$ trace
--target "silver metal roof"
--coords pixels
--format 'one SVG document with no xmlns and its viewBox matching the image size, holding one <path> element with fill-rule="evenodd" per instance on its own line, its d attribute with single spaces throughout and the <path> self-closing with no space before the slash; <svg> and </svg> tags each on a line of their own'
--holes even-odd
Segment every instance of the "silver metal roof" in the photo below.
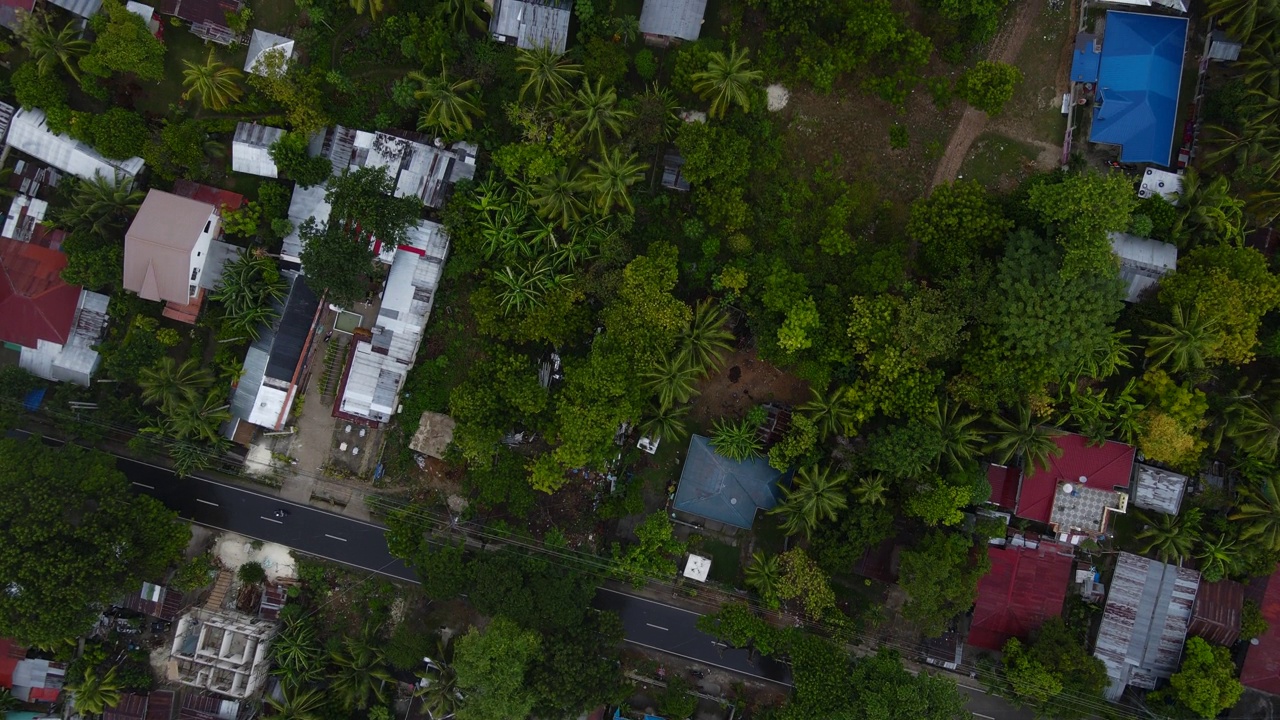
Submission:
<svg viewBox="0 0 1280 720">
<path fill-rule="evenodd" d="M 239 122 L 237 125 L 232 145 L 232 171 L 274 178 L 278 177 L 278 168 L 270 156 L 269 149 L 284 133 L 283 129 L 252 123 Z"/>
<path fill-rule="evenodd" d="M 85 179 L 91 179 L 98 175 L 118 181 L 132 178 L 145 167 L 144 159 L 137 157 L 121 160 L 107 159 L 87 145 L 66 135 L 60 135 L 50 132 L 46 126 L 46 116 L 42 110 L 22 108 L 14 115 L 9 129 L 8 144 L 18 150 L 61 170 Z"/>
<path fill-rule="evenodd" d="M 571 3 L 567 0 L 494 0 L 492 16 L 489 29 L 495 40 L 527 49 L 546 46 L 559 53 L 564 52 L 567 43 Z"/>
<path fill-rule="evenodd" d="M 679 38 L 684 40 L 693 41 L 698 39 L 707 2 L 703 0 L 645 0 L 639 22 L 640 30 L 642 34 L 668 38 Z"/>
<path fill-rule="evenodd" d="M 1113 250 L 1120 259 L 1120 274 L 1127 287 L 1127 302 L 1135 302 L 1146 289 L 1157 282 L 1165 274 L 1177 268 L 1177 249 L 1174 245 L 1125 233 L 1112 233 L 1110 237 Z"/>
<path fill-rule="evenodd" d="M 1173 515 L 1178 513 L 1184 496 L 1188 478 L 1177 473 L 1139 463 L 1135 464 L 1136 476 L 1134 487 L 1134 503 L 1137 507 Z"/>
<path fill-rule="evenodd" d="M 52 4 L 62 8 L 74 14 L 85 18 L 89 18 L 97 14 L 101 8 L 102 0 L 47 0 Z"/>
<path fill-rule="evenodd" d="M 1154 690 L 1158 681 L 1169 678 L 1178 668 L 1199 581 L 1199 573 L 1128 553 L 1120 553 L 1110 586 L 1094 653 L 1106 666 L 1111 683 L 1106 692 L 1108 700 L 1118 700 L 1127 685 Z"/>
<path fill-rule="evenodd" d="M 267 32 L 255 29 L 252 34 L 244 67 L 244 71 L 260 75 L 266 75 L 265 67 L 262 63 L 264 54 L 271 51 L 277 51 L 283 55 L 283 62 L 280 67 L 282 71 L 287 68 L 294 51 L 294 40 Z"/>
</svg>

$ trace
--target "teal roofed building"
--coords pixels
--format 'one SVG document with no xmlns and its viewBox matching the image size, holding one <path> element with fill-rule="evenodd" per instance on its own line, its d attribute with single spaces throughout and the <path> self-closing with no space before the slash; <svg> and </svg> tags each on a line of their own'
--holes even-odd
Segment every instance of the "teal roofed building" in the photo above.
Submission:
<svg viewBox="0 0 1280 720">
<path fill-rule="evenodd" d="M 1128 163 L 1149 163 L 1169 167 L 1175 138 L 1178 104 L 1188 27 L 1186 18 L 1108 10 L 1098 67 L 1096 100 L 1090 136 L 1091 142 L 1120 146 L 1122 161 Z M 1078 51 L 1073 63 L 1073 74 L 1081 81 L 1088 81 L 1090 59 L 1087 47 Z"/>
<path fill-rule="evenodd" d="M 707 437 L 694 435 L 691 440 L 673 505 L 674 510 L 742 529 L 751 529 L 758 511 L 771 509 L 777 505 L 780 497 L 779 486 L 786 475 L 772 468 L 765 459 L 759 457 L 744 461 L 731 460 L 716 453 Z"/>
</svg>

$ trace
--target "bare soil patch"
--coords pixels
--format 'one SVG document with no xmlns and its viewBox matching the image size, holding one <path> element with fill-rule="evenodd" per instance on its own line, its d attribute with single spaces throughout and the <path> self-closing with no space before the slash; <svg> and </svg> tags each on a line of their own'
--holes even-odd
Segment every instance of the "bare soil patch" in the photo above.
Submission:
<svg viewBox="0 0 1280 720">
<path fill-rule="evenodd" d="M 726 356 L 719 372 L 704 380 L 699 387 L 701 393 L 695 400 L 690 417 L 696 428 L 707 428 L 713 419 L 724 417 L 740 417 L 753 406 L 764 403 L 775 403 L 797 405 L 809 399 L 809 383 L 785 372 L 758 358 L 753 349 L 743 349 Z"/>
</svg>

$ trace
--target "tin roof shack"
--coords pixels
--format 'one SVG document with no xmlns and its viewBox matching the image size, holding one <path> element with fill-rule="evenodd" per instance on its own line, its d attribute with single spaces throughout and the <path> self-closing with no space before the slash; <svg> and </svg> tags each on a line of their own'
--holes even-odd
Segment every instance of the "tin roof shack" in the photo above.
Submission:
<svg viewBox="0 0 1280 720">
<path fill-rule="evenodd" d="M 1245 589 L 1242 584 L 1228 580 L 1222 580 L 1217 582 L 1201 582 L 1193 607 L 1188 633 L 1193 636 L 1197 636 L 1216 644 L 1226 646 L 1234 645 L 1239 638 Z"/>
<path fill-rule="evenodd" d="M 1158 681 L 1167 679 L 1177 670 L 1199 584 L 1199 573 L 1128 553 L 1121 552 L 1111 582 L 1100 628 L 1095 643 L 1094 655 L 1104 662 L 1111 682 L 1105 694 L 1108 700 L 1118 700 L 1127 686 L 1155 690 Z"/>
<path fill-rule="evenodd" d="M 65 676 L 65 665 L 42 659 L 27 659 L 27 648 L 11 640 L 0 638 L 0 688 L 8 690 L 13 698 L 25 703 L 46 702 L 51 703 L 57 701 L 62 689 Z"/>
<path fill-rule="evenodd" d="M 1136 463 L 1135 468 L 1134 493 L 1134 503 L 1138 508 L 1151 510 L 1171 515 L 1177 515 L 1185 493 L 1188 477 L 1170 471 L 1140 463 Z"/>
<path fill-rule="evenodd" d="M 265 681 L 270 663 L 269 646 L 278 623 L 232 612 L 216 612 L 198 607 L 179 619 L 171 651 L 168 673 L 170 679 L 188 686 L 206 690 L 235 699 L 243 699 L 257 692 Z"/>
<path fill-rule="evenodd" d="M 547 47 L 557 53 L 563 53 L 566 47 L 572 6 L 571 0 L 492 0 L 492 14 L 489 29 L 494 40 L 524 49 Z"/>
<path fill-rule="evenodd" d="M 65 134 L 56 134 L 47 129 L 45 112 L 38 109 L 20 108 L 13 117 L 9 129 L 8 144 L 14 148 L 58 169 L 86 180 L 90 180 L 99 175 L 117 182 L 130 182 L 145 166 L 144 159 L 137 157 L 121 160 L 108 159 L 87 145 Z"/>
<path fill-rule="evenodd" d="M 1137 302 L 1146 290 L 1157 283 L 1167 273 L 1177 269 L 1177 247 L 1171 244 L 1125 233 L 1110 233 L 1113 252 L 1120 258 L 1120 275 L 1127 287 L 1126 302 Z"/>
<path fill-rule="evenodd" d="M 232 142 L 232 171 L 272 178 L 279 177 L 278 167 L 270 155 L 270 147 L 284 135 L 284 129 L 254 123 L 238 122 Z"/>
<path fill-rule="evenodd" d="M 665 46 L 677 40 L 694 41 L 698 39 L 703 21 L 707 0 L 645 0 L 639 20 L 639 27 L 646 41 L 655 44 Z"/>
</svg>

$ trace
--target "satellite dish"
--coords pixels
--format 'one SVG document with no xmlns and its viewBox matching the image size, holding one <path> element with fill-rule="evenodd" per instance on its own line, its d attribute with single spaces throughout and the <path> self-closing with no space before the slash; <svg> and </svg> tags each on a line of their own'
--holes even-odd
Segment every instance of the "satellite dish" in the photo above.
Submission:
<svg viewBox="0 0 1280 720">
<path fill-rule="evenodd" d="M 1088 480 L 1087 476 L 1082 475 L 1078 477 L 1078 482 L 1083 485 L 1083 484 L 1087 484 Z"/>
<path fill-rule="evenodd" d="M 1069 483 L 1067 483 L 1062 486 L 1062 491 L 1066 494 L 1071 494 L 1075 488 Z"/>
</svg>

